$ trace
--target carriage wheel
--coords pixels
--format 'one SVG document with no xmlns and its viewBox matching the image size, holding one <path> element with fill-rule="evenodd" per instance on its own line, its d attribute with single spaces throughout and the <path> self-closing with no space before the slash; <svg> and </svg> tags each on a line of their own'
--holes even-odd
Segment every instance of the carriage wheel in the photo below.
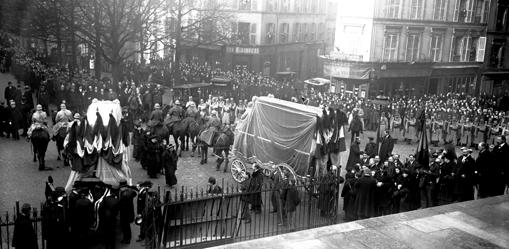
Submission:
<svg viewBox="0 0 509 249">
<path fill-rule="evenodd" d="M 231 173 L 232 176 L 234 180 L 240 183 L 244 182 L 246 180 L 246 176 L 245 172 L 247 172 L 245 164 L 240 160 L 238 159 L 236 159 L 232 161 L 230 169 Z"/>
<path fill-rule="evenodd" d="M 297 182 L 297 176 L 295 172 L 292 167 L 285 163 L 281 163 L 281 164 L 276 165 L 277 171 L 278 174 L 282 174 L 283 177 L 294 181 Z"/>
</svg>

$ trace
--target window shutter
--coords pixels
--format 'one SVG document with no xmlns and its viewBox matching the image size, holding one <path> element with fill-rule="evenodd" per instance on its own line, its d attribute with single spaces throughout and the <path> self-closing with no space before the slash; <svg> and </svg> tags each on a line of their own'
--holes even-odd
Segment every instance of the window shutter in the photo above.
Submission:
<svg viewBox="0 0 509 249">
<path fill-rule="evenodd" d="M 484 62 L 485 53 L 486 41 L 486 37 L 480 37 L 478 41 L 477 51 L 476 56 L 476 62 Z"/>
<path fill-rule="evenodd" d="M 256 23 L 251 23 L 250 28 L 250 43 L 251 45 L 255 45 L 256 43 Z"/>
</svg>

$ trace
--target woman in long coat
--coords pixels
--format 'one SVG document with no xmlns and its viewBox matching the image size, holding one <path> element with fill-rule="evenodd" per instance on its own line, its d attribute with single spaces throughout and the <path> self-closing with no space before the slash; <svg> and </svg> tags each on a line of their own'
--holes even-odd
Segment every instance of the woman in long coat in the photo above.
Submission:
<svg viewBox="0 0 509 249">
<path fill-rule="evenodd" d="M 162 162 L 165 172 L 165 176 L 166 184 L 171 187 L 177 184 L 177 179 L 175 173 L 177 169 L 177 166 L 178 156 L 175 149 L 173 145 L 171 145 L 163 151 L 162 158 Z"/>
</svg>

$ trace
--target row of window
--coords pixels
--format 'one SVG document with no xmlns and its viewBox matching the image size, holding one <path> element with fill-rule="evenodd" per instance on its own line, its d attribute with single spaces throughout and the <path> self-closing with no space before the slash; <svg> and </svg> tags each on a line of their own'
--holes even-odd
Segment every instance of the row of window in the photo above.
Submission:
<svg viewBox="0 0 509 249">
<path fill-rule="evenodd" d="M 323 23 L 315 24 L 317 23 L 293 23 L 293 25 L 290 33 L 290 23 L 280 23 L 278 28 L 276 31 L 276 24 L 272 23 L 266 23 L 265 36 L 262 41 L 266 44 L 297 42 L 302 42 L 320 40 L 325 39 L 325 24 Z M 232 25 L 232 30 L 234 34 L 237 34 L 238 44 L 247 45 L 257 45 L 257 27 L 256 23 L 238 22 L 234 22 Z"/>
<path fill-rule="evenodd" d="M 259 10 L 258 6 L 259 2 L 263 4 L 263 11 L 274 12 L 284 12 L 307 13 L 325 13 L 325 0 L 231 0 L 231 8 L 235 10 L 251 11 L 255 11 Z"/>
<path fill-rule="evenodd" d="M 410 62 L 423 60 L 427 58 L 433 62 L 440 62 L 447 61 L 443 59 L 447 57 L 449 62 L 483 62 L 484 58 L 486 42 L 486 37 L 474 36 L 468 34 L 464 34 L 453 36 L 450 44 L 445 44 L 444 35 L 443 33 L 433 33 L 431 36 L 429 50 L 423 52 L 422 39 L 423 34 L 418 32 L 411 32 L 406 37 L 405 43 L 401 45 L 400 34 L 396 32 L 387 32 L 384 37 L 383 50 L 383 61 L 390 62 L 395 62 L 399 61 L 399 57 L 400 45 L 405 46 L 404 53 L 404 61 Z M 449 54 L 444 54 L 444 46 L 450 46 Z"/>
<path fill-rule="evenodd" d="M 294 42 L 303 42 L 308 41 L 323 40 L 325 35 L 325 24 L 323 23 L 318 24 L 314 23 L 293 23 L 292 34 L 290 38 L 290 24 L 284 23 L 279 24 L 279 30 L 276 30 L 276 24 L 272 23 L 267 23 L 265 31 L 265 44 L 273 44 L 277 42 L 281 43 Z M 278 36 L 275 35 L 278 34 Z"/>
<path fill-rule="evenodd" d="M 380 0 L 385 2 L 383 14 L 379 17 L 399 19 L 429 20 L 442 21 L 448 21 L 470 23 L 487 23 L 488 19 L 490 4 L 490 0 Z M 432 8 L 426 8 L 426 6 L 432 6 Z M 433 5 L 428 5 L 429 1 Z"/>
</svg>

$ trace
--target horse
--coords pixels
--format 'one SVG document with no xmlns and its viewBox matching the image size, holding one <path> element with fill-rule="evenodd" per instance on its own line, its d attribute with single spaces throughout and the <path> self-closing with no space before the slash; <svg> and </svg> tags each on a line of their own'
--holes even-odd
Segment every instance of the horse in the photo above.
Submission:
<svg viewBox="0 0 509 249">
<path fill-rule="evenodd" d="M 227 127 L 221 131 L 216 132 L 212 140 L 212 145 L 214 154 L 217 157 L 216 164 L 217 162 L 216 169 L 218 172 L 223 162 L 225 162 L 224 172 L 227 172 L 229 160 L 229 152 L 230 148 L 234 141 L 234 133 L 230 127 Z M 202 162 L 206 162 L 206 153 L 201 153 L 202 158 Z M 208 148 L 204 145 L 202 149 L 206 150 Z M 204 142 L 200 142 L 203 144 L 206 144 Z M 203 129 L 200 133 L 204 131 Z"/>
<path fill-rule="evenodd" d="M 57 160 L 61 160 L 62 154 L 63 149 L 64 151 L 64 141 L 66 137 L 68 132 L 67 127 L 68 129 L 67 125 L 62 125 L 58 130 L 54 136 L 54 137 L 56 144 L 58 156 L 57 155 Z M 69 165 L 67 157 L 64 156 L 64 166 L 68 166 Z"/>
<path fill-rule="evenodd" d="M 42 170 L 41 171 L 46 169 L 45 164 L 45 156 L 50 139 L 50 135 L 49 135 L 48 131 L 42 128 L 37 128 L 32 131 L 31 138 L 30 138 L 33 148 L 33 156 L 34 154 L 33 161 L 35 162 L 39 161 L 39 170 Z"/>
<path fill-rule="evenodd" d="M 162 123 L 158 121 L 149 121 L 146 127 L 147 131 L 150 131 L 150 134 L 155 135 L 156 135 L 161 139 L 165 140 L 167 144 L 169 144 L 169 140 L 170 132 L 168 128 Z"/>
<path fill-rule="evenodd" d="M 186 150 L 185 143 L 185 138 L 188 132 L 189 124 L 195 120 L 191 117 L 187 117 L 187 118 L 175 122 L 169 123 L 167 125 L 171 135 L 173 135 L 173 136 L 175 143 L 175 150 L 178 151 L 178 154 L 180 158 L 182 155 L 182 150 Z M 178 150 L 179 148 L 180 146 L 180 151 Z M 180 143 L 179 145 L 179 141 L 180 139 Z"/>
<path fill-rule="evenodd" d="M 198 136 L 203 127 L 205 122 L 203 118 L 197 118 L 199 119 L 195 119 L 190 122 L 187 130 L 186 139 L 186 148 L 188 148 L 189 139 L 190 141 L 191 139 L 192 146 L 191 157 L 194 157 L 194 154 L 198 146 L 199 138 Z"/>
</svg>

